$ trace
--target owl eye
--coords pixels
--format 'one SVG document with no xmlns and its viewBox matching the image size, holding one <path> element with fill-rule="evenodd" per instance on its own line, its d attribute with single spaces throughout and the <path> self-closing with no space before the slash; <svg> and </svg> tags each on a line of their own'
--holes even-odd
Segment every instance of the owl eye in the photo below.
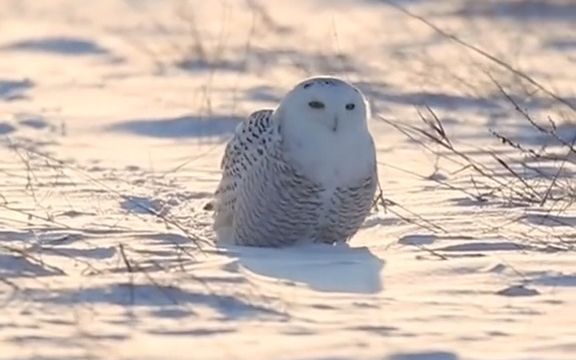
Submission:
<svg viewBox="0 0 576 360">
<path fill-rule="evenodd" d="M 311 101 L 308 103 L 309 107 L 310 107 L 314 109 L 321 109 L 325 108 L 325 104 L 319 101 Z"/>
<path fill-rule="evenodd" d="M 347 110 L 351 110 L 355 109 L 355 105 L 354 103 L 350 103 L 345 106 L 345 107 Z"/>
</svg>

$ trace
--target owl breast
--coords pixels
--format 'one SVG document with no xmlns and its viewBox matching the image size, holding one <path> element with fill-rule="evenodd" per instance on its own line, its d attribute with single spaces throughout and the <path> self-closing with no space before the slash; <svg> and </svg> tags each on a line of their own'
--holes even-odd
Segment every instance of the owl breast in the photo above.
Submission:
<svg viewBox="0 0 576 360">
<path fill-rule="evenodd" d="M 241 245 L 264 246 L 283 246 L 301 242 L 319 242 L 332 243 L 346 241 L 355 234 L 370 211 L 376 187 L 376 176 L 374 172 L 352 184 L 330 188 L 306 176 L 282 156 L 282 152 L 278 151 L 276 155 L 259 162 L 255 167 L 250 179 L 246 179 L 242 188 L 237 197 L 235 225 L 233 230 L 235 242 Z"/>
<path fill-rule="evenodd" d="M 321 184 L 329 190 L 334 190 L 338 187 L 354 186 L 373 173 L 375 166 L 375 150 L 372 138 L 368 132 L 351 136 L 347 133 L 315 132 L 304 132 L 294 136 L 285 136 L 282 145 L 286 161 L 290 162 L 297 170 L 310 179 Z"/>
</svg>

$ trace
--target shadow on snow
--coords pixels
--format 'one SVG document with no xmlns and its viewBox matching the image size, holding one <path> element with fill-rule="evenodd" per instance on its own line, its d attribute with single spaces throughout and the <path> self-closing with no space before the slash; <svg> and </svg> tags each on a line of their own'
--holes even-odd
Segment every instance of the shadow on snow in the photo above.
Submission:
<svg viewBox="0 0 576 360">
<path fill-rule="evenodd" d="M 109 131 L 115 131 L 150 137 L 161 138 L 191 138 L 214 137 L 221 137 L 231 134 L 242 119 L 241 117 L 232 115 L 212 116 L 207 116 L 185 115 L 171 118 L 149 119 L 141 119 L 129 120 L 115 124 L 108 128 Z"/>
</svg>

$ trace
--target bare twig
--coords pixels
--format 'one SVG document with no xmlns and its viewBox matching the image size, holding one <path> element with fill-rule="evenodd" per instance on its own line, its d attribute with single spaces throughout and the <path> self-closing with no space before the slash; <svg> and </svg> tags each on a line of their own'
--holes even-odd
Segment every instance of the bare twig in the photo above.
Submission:
<svg viewBox="0 0 576 360">
<path fill-rule="evenodd" d="M 507 63 L 503 60 L 483 49 L 464 40 L 458 36 L 450 33 L 444 30 L 426 18 L 416 14 L 390 0 L 381 0 L 385 3 L 401 12 L 411 18 L 419 21 L 433 30 L 442 36 L 467 49 L 487 59 L 510 72 L 534 86 L 541 91 L 560 103 L 566 106 L 573 111 L 576 111 L 576 106 L 569 101 L 558 95 L 524 72 Z"/>
</svg>

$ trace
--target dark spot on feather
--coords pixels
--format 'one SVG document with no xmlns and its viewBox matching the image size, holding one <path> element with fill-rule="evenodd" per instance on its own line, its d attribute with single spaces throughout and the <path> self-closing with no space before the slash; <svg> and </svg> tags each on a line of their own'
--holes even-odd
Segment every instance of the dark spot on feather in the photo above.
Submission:
<svg viewBox="0 0 576 360">
<path fill-rule="evenodd" d="M 203 210 L 210 211 L 214 210 L 214 204 L 211 202 L 209 202 L 204 205 Z"/>
</svg>

